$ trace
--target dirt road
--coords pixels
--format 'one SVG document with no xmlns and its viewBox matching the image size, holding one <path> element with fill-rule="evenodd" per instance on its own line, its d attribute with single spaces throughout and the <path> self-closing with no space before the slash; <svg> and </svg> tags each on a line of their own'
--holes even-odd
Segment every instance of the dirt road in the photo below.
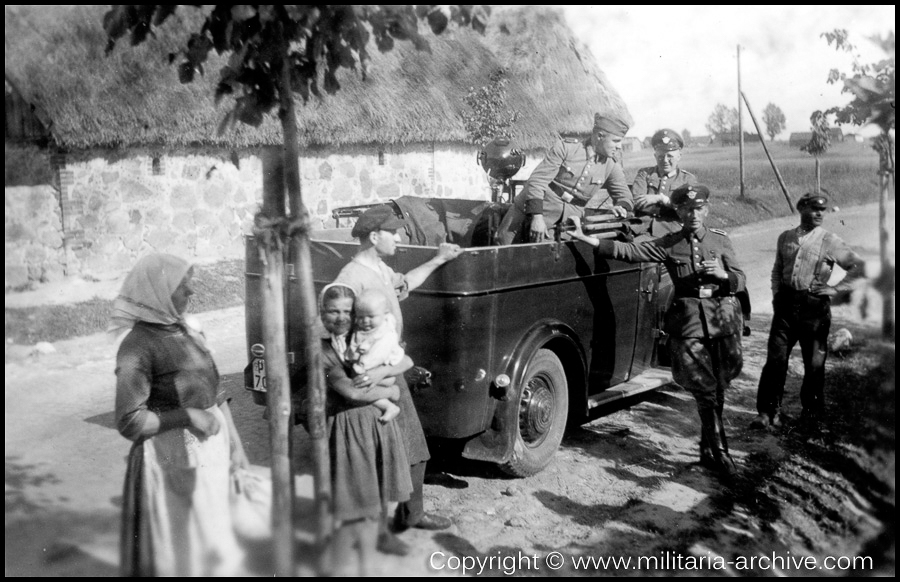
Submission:
<svg viewBox="0 0 900 582">
<path fill-rule="evenodd" d="M 824 570 L 826 557 L 866 556 L 886 543 L 893 548 L 893 521 L 885 523 L 886 506 L 893 507 L 893 484 L 879 481 L 880 473 L 862 461 L 847 466 L 824 454 L 829 439 L 808 442 L 788 433 L 754 433 L 744 429 L 754 415 L 755 389 L 763 362 L 768 321 L 768 277 L 777 233 L 796 221 L 783 218 L 730 233 L 749 276 L 754 304 L 753 333 L 745 343 L 745 367 L 727 398 L 727 421 L 732 449 L 746 476 L 726 486 L 694 463 L 699 435 L 693 400 L 678 389 L 656 393 L 632 407 L 598 419 L 569 434 L 552 464 L 538 476 L 511 480 L 488 465 L 443 458 L 437 446 L 425 490 L 427 508 L 452 518 L 455 526 L 444 532 L 409 531 L 401 535 L 414 549 L 406 558 L 384 557 L 379 573 L 407 575 L 503 574 L 708 575 L 848 574 L 846 570 Z M 115 575 L 121 493 L 128 443 L 112 429 L 114 347 L 101 335 L 58 342 L 54 354 L 30 355 L 30 348 L 7 345 L 5 405 L 6 473 L 6 575 Z M 268 464 L 268 433 L 260 411 L 241 387 L 240 369 L 245 362 L 242 307 L 201 315 L 232 396 L 237 424 L 254 464 Z M 827 225 L 863 251 L 870 264 L 875 262 L 877 239 L 872 225 L 878 208 L 871 206 L 831 215 Z M 303 456 L 303 435 L 297 437 L 301 485 L 297 524 L 308 531 L 310 511 L 309 460 Z M 855 307 L 836 309 L 836 320 L 857 318 Z M 879 574 L 893 573 L 893 560 L 876 564 Z M 859 461 L 868 452 L 848 448 L 846 458 Z M 254 565 L 256 574 L 270 575 L 263 557 Z M 300 573 L 312 573 L 310 560 L 303 555 Z M 872 574 L 858 562 L 856 574 Z M 811 559 L 819 567 L 813 572 L 806 571 Z M 893 476 L 893 443 L 891 439 L 890 472 Z M 794 362 L 793 383 L 800 363 Z"/>
</svg>

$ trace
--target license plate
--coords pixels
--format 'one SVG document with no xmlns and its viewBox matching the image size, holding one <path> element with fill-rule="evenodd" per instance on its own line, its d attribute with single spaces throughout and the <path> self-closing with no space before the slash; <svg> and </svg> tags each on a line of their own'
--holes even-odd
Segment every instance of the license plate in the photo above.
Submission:
<svg viewBox="0 0 900 582">
<path fill-rule="evenodd" d="M 267 392 L 266 381 L 266 369 L 265 360 L 262 358 L 254 358 L 251 363 L 253 383 L 251 389 L 256 391 L 263 392 Z"/>
</svg>

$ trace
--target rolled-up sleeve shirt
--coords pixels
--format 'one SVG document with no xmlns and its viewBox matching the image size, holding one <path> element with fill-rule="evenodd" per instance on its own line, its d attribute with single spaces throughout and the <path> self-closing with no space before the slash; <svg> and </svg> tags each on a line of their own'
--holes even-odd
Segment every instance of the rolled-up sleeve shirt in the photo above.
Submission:
<svg viewBox="0 0 900 582">
<path fill-rule="evenodd" d="M 808 291 L 814 281 L 826 285 L 831 277 L 836 264 L 846 271 L 846 275 L 835 287 L 839 292 L 851 289 L 854 281 L 864 276 L 864 262 L 840 237 L 818 226 L 812 230 L 801 235 L 800 229 L 796 228 L 785 231 L 779 236 L 775 261 L 771 275 L 771 284 L 773 296 L 784 286 L 798 291 Z"/>
</svg>

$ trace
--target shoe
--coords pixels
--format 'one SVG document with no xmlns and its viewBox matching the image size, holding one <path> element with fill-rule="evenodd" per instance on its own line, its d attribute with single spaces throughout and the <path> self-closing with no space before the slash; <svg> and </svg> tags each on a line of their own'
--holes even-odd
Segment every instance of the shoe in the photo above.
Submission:
<svg viewBox="0 0 900 582">
<path fill-rule="evenodd" d="M 772 427 L 779 428 L 783 427 L 787 424 L 787 420 L 784 415 L 780 413 L 776 413 L 776 414 L 772 416 L 770 424 Z"/>
<path fill-rule="evenodd" d="M 771 418 L 766 414 L 759 414 L 750 424 L 749 428 L 756 430 L 766 430 L 769 426 L 774 424 Z"/>
<path fill-rule="evenodd" d="M 451 520 L 445 517 L 434 514 L 425 513 L 421 519 L 412 526 L 414 528 L 426 530 L 441 530 L 448 529 L 452 524 Z"/>
<path fill-rule="evenodd" d="M 410 546 L 389 532 L 383 531 L 379 533 L 377 544 L 377 550 L 382 553 L 387 554 L 401 556 L 405 556 L 409 554 Z"/>
</svg>

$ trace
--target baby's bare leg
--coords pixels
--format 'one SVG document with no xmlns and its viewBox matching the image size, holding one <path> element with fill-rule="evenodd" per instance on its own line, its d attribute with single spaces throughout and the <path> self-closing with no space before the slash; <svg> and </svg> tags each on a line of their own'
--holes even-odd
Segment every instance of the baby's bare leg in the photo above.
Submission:
<svg viewBox="0 0 900 582">
<path fill-rule="evenodd" d="M 380 399 L 372 403 L 383 412 L 382 416 L 379 419 L 380 422 L 385 423 L 390 421 L 397 417 L 400 412 L 400 408 L 390 400 L 386 399 Z"/>
</svg>

